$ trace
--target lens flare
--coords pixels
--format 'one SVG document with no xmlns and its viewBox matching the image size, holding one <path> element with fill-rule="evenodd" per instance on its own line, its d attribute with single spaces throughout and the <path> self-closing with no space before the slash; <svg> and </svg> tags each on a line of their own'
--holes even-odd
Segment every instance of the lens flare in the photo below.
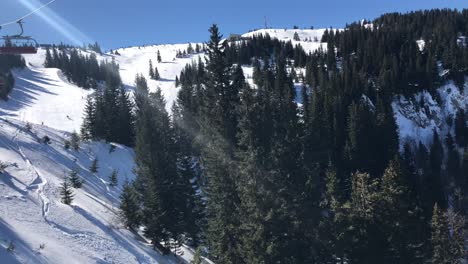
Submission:
<svg viewBox="0 0 468 264">
<path fill-rule="evenodd" d="M 90 38 L 83 33 L 60 16 L 58 15 L 49 8 L 44 8 L 37 13 L 37 15 L 46 22 L 53 28 L 65 37 L 74 45 L 81 45 L 85 43 L 91 43 Z M 30 10 L 34 10 L 43 3 L 36 0 L 20 0 L 19 2 L 24 6 Z"/>
</svg>

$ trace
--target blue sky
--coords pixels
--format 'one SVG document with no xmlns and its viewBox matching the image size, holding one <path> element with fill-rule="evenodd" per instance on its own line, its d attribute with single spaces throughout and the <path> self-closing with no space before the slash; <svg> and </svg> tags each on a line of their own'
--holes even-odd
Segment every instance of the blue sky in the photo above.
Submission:
<svg viewBox="0 0 468 264">
<path fill-rule="evenodd" d="M 267 16 L 269 26 L 277 28 L 290 28 L 295 25 L 302 27 L 342 27 L 347 23 L 365 18 L 372 19 L 385 12 L 404 12 L 414 10 L 437 8 L 468 8 L 468 0 L 323 0 L 319 1 L 311 0 L 298 1 L 294 0 L 279 1 L 275 0 L 238 0 L 224 1 L 204 0 L 192 1 L 164 0 L 58 0 L 38 14 L 27 19 L 25 27 L 28 34 L 33 36 L 41 43 L 56 43 L 63 42 L 76 44 L 86 42 L 97 41 L 106 49 L 142 44 L 165 43 L 184 43 L 190 41 L 204 42 L 208 37 L 207 29 L 213 23 L 217 23 L 224 34 L 246 32 L 251 29 L 264 27 L 264 16 Z M 21 16 L 48 0 L 0 0 L 0 24 Z M 17 28 L 10 26 L 2 29 L 1 34 L 14 33 Z"/>
</svg>

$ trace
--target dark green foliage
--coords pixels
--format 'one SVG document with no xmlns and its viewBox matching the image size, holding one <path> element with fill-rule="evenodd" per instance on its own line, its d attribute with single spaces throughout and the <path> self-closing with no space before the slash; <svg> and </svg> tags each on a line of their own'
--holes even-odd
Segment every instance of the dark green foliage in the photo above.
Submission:
<svg viewBox="0 0 468 264">
<path fill-rule="evenodd" d="M 142 215 L 142 222 L 145 226 L 145 235 L 150 239 L 155 247 L 162 248 L 161 241 L 167 247 L 172 238 L 177 244 L 182 243 L 185 238 L 194 234 L 189 228 L 197 228 L 191 224 L 196 220 L 195 215 L 190 218 L 193 202 L 190 196 L 191 186 L 189 177 L 178 169 L 180 169 L 177 159 L 178 153 L 175 145 L 176 135 L 165 107 L 165 103 L 160 90 L 152 94 L 148 94 L 145 80 L 142 76 L 137 76 L 138 85 L 136 98 L 137 112 L 137 122 L 135 156 L 137 178 L 135 183 Z"/>
<path fill-rule="evenodd" d="M 457 144 L 461 147 L 466 147 L 468 143 L 468 124 L 467 126 L 468 118 L 463 109 L 461 109 L 456 113 L 455 124 L 455 137 Z"/>
<path fill-rule="evenodd" d="M 49 49 L 46 50 L 46 59 L 43 66 L 50 68 L 59 68 L 67 76 L 68 80 L 83 88 L 97 88 L 97 82 L 101 81 L 105 81 L 120 85 L 121 81 L 119 71 L 119 67 L 115 62 L 113 58 L 111 62 L 106 61 L 98 62 L 96 55 L 93 53 L 89 55 L 84 55 L 76 48 L 57 48 L 53 45 L 52 49 L 52 53 L 51 55 Z M 98 43 L 90 47 L 98 53 L 101 53 Z"/>
<path fill-rule="evenodd" d="M 155 78 L 155 74 L 151 58 L 149 61 L 149 75 L 151 79 L 154 79 Z"/>
<path fill-rule="evenodd" d="M 162 60 L 159 50 L 157 52 L 157 62 L 160 63 L 161 63 Z"/>
<path fill-rule="evenodd" d="M 140 207 L 138 199 L 138 194 L 133 184 L 125 181 L 122 192 L 120 196 L 120 207 L 121 213 L 125 223 L 125 225 L 131 229 L 135 229 L 139 226 L 141 222 Z"/>
<path fill-rule="evenodd" d="M 102 54 L 102 51 L 100 46 L 96 41 L 94 44 L 90 44 L 89 43 L 88 48 L 91 50 L 99 54 Z"/>
<path fill-rule="evenodd" d="M 180 89 L 170 120 L 165 110 L 161 92 L 149 96 L 146 81 L 141 75 L 136 77 L 135 104 L 137 109 L 136 146 L 138 209 L 147 234 L 155 246 L 172 239 L 178 244 L 184 242 L 206 245 L 211 259 L 218 263 L 426 263 L 434 256 L 430 242 L 432 209 L 436 202 L 443 208 L 448 208 L 448 197 L 453 197 L 454 206 L 461 211 L 468 181 L 464 173 L 468 165 L 466 150 L 462 160 L 459 152 L 465 144 L 466 118 L 461 110 L 454 119 L 455 133 L 442 140 L 435 130 L 431 145 L 399 139 L 392 103 L 401 95 L 413 101 L 413 95 L 426 89 L 435 96 L 436 90 L 444 81 L 453 80 L 459 85 L 466 69 L 465 51 L 455 43 L 457 34 L 467 34 L 466 11 L 434 10 L 405 14 L 387 14 L 373 21 L 373 30 L 354 22 L 343 31 L 327 30 L 321 40 L 327 42 L 327 49 L 306 54 L 302 48 L 262 35 L 243 41 L 228 43 L 223 41 L 216 25 L 210 28 L 211 37 L 206 46 L 206 62 L 199 60 L 187 65 L 176 79 L 176 84 Z M 246 84 L 241 65 L 253 66 L 254 89 Z M 297 107 L 294 79 L 304 82 L 301 90 L 302 108 Z M 439 77 L 437 64 L 440 60 L 449 74 Z M 454 256 L 460 256 L 460 247 L 453 246 L 450 250 Z M 424 39 L 426 44 L 422 52 L 415 41 Z M 178 56 L 187 56 L 193 50 L 178 51 Z M 295 68 L 305 68 L 305 74 L 295 74 Z"/>
<path fill-rule="evenodd" d="M 466 233 L 464 229 L 465 224 L 465 218 L 450 210 L 446 212 L 444 212 L 435 204 L 432 217 L 431 226 L 432 233 L 431 235 L 432 257 L 431 259 L 432 263 L 462 263 L 462 259 L 466 256 L 465 243 L 464 241 Z"/>
<path fill-rule="evenodd" d="M 66 178 L 65 178 L 60 187 L 60 191 L 61 199 L 62 203 L 69 205 L 72 203 L 74 194 L 73 193 L 72 187 L 68 179 Z"/>
<path fill-rule="evenodd" d="M 98 158 L 96 158 L 98 157 L 94 158 L 89 168 L 89 171 L 92 173 L 97 173 L 98 171 L 99 166 L 98 165 Z"/>
<path fill-rule="evenodd" d="M 78 151 L 80 147 L 80 138 L 78 134 L 74 131 L 71 135 L 70 142 L 70 144 L 73 150 Z"/>
<path fill-rule="evenodd" d="M 7 100 L 7 97 L 13 88 L 15 84 L 15 80 L 11 70 L 15 68 L 23 68 L 26 66 L 23 57 L 19 55 L 0 55 L 0 82 L 4 84 L 0 88 L 0 99 Z"/>
<path fill-rule="evenodd" d="M 81 133 L 85 139 L 104 139 L 109 142 L 114 142 L 123 144 L 129 146 L 133 146 L 134 142 L 134 119 L 133 109 L 134 105 L 127 92 L 116 83 L 112 84 L 112 81 L 108 81 L 104 89 L 100 89 L 95 92 L 93 96 L 88 97 L 85 107 L 85 115 L 81 129 Z"/>
<path fill-rule="evenodd" d="M 71 170 L 69 174 L 69 180 L 72 187 L 78 189 L 76 188 L 81 188 L 83 183 L 79 176 L 78 175 L 78 169 L 74 168 L 76 169 Z"/>
<path fill-rule="evenodd" d="M 117 186 L 118 182 L 118 171 L 115 169 L 113 169 L 111 175 L 109 177 L 109 184 L 112 188 L 113 187 Z"/>
<path fill-rule="evenodd" d="M 155 80 L 160 80 L 161 78 L 158 70 L 156 66 L 154 69 L 154 73 L 153 78 Z"/>
</svg>

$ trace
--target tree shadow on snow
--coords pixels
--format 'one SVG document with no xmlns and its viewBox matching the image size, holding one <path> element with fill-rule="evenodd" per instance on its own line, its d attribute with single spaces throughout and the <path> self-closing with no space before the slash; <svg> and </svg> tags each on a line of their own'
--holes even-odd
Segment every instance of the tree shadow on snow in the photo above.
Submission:
<svg viewBox="0 0 468 264">
<path fill-rule="evenodd" d="M 18 235 L 10 225 L 0 218 L 0 262 L 12 264 L 17 263 L 22 263 L 21 260 L 27 259 L 29 263 L 50 263 L 45 257 L 34 250 Z M 5 249 L 10 244 L 8 243 L 12 242 L 14 246 L 13 252 L 9 252 Z"/>
<path fill-rule="evenodd" d="M 168 256 L 161 256 L 156 252 L 146 245 L 144 245 L 140 242 L 127 240 L 123 234 L 116 230 L 106 225 L 100 220 L 95 217 L 82 208 L 78 206 L 73 206 L 75 212 L 79 214 L 99 228 L 105 233 L 110 235 L 121 247 L 126 249 L 130 253 L 137 259 L 138 263 L 146 263 L 148 258 L 148 257 L 139 252 L 138 253 L 138 249 L 142 250 L 148 255 L 154 258 L 159 262 L 164 263 L 179 263 L 175 258 Z"/>
</svg>

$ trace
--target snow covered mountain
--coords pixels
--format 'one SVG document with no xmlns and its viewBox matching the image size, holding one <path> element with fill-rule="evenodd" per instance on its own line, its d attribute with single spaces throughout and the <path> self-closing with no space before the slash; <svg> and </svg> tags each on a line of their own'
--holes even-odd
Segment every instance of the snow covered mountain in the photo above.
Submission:
<svg viewBox="0 0 468 264">
<path fill-rule="evenodd" d="M 10 253 L 0 249 L 0 263 L 171 263 L 188 262 L 193 255 L 191 250 L 184 247 L 182 256 L 161 256 L 141 237 L 130 232 L 121 225 L 118 216 L 119 195 L 125 180 L 132 180 L 135 176 L 132 170 L 134 166 L 132 150 L 122 146 L 98 142 L 83 143 L 79 151 L 64 149 L 64 141 L 69 139 L 71 132 L 78 131 L 82 122 L 85 100 L 92 90 L 85 90 L 67 81 L 59 69 L 44 69 L 45 49 L 40 49 L 38 54 L 24 56 L 28 67 L 22 70 L 15 70 L 16 85 L 7 101 L 0 101 L 0 159 L 7 167 L 0 175 L 0 248 L 7 248 L 13 244 L 15 249 Z M 136 74 L 142 74 L 147 77 L 150 91 L 160 87 L 170 109 L 177 96 L 178 89 L 175 85 L 175 79 L 187 64 L 204 57 L 203 53 L 193 54 L 185 58 L 176 58 L 177 51 L 188 49 L 188 44 L 157 45 L 116 49 L 120 55 L 108 54 L 98 55 L 99 60 L 115 60 L 120 66 L 120 73 L 124 84 L 131 92 Z M 433 129 L 437 129 L 444 136 L 451 128 L 445 120 L 454 116 L 458 108 L 468 109 L 468 86 L 463 94 L 451 82 L 438 90 L 442 100 L 439 104 L 429 93 L 418 94 L 414 103 L 402 97 L 394 99 L 393 108 L 399 129 L 401 142 L 408 140 L 430 143 Z M 326 29 L 310 30 L 290 29 L 267 29 L 245 33 L 242 37 L 249 37 L 259 34 L 267 34 L 278 39 L 301 45 L 306 52 L 327 47 L 319 40 Z M 79 172 L 79 176 L 84 180 L 83 188 L 75 190 L 75 199 L 71 207 L 60 203 L 59 187 L 65 175 L 76 168 Z M 158 69 L 161 76 L 159 81 L 149 79 L 149 59 Z M 110 187 L 108 178 L 114 168 L 118 170 L 118 186 Z M 89 171 L 90 163 L 97 157 L 99 161 L 99 171 L 95 175 Z M 243 67 L 248 82 L 252 82 L 252 67 Z M 425 103 L 423 107 L 416 107 L 422 96 Z M 44 135 L 50 139 L 50 144 L 43 144 Z M 159 50 L 162 60 L 159 64 L 156 57 Z"/>
<path fill-rule="evenodd" d="M 78 131 L 82 122 L 84 105 L 92 90 L 85 90 L 69 82 L 59 69 L 44 68 L 45 50 L 41 48 L 36 55 L 24 55 L 28 68 L 14 71 L 16 83 L 8 101 L 0 101 L 0 160 L 6 167 L 0 175 L 0 245 L 4 249 L 14 246 L 12 253 L 0 249 L 0 263 L 169 263 L 188 262 L 193 255 L 192 250 L 182 247 L 183 255 L 176 257 L 161 256 L 142 238 L 130 232 L 121 225 L 118 214 L 119 197 L 124 181 L 134 179 L 133 169 L 134 165 L 132 150 L 122 146 L 96 142 L 83 143 L 79 151 L 64 149 L 64 142 L 70 138 L 71 132 Z M 120 66 L 120 73 L 124 84 L 131 92 L 136 74 L 142 74 L 147 77 L 150 91 L 160 87 L 166 99 L 169 110 L 177 95 L 178 89 L 175 85 L 175 79 L 186 65 L 205 55 L 201 53 L 181 58 L 176 58 L 177 51 L 187 50 L 188 44 L 160 45 L 124 48 L 116 50 L 120 55 L 108 54 L 98 55 L 98 60 L 115 60 Z M 75 190 L 75 198 L 71 207 L 60 203 L 59 186 L 71 170 L 77 170 L 80 177 L 84 182 L 83 187 Z M 314 50 L 324 44 L 308 41 L 321 37 L 323 30 L 313 31 L 298 31 L 304 40 L 297 43 Z M 150 58 L 162 77 L 159 81 L 150 80 L 148 68 Z M 282 30 L 272 30 L 269 34 L 282 40 L 291 40 L 294 33 L 285 36 Z M 118 171 L 118 187 L 109 187 L 109 176 L 114 168 Z M 95 175 L 88 170 L 93 158 L 99 159 L 99 171 Z M 252 68 L 244 67 L 248 81 L 252 76 Z M 46 135 L 51 141 L 45 145 L 42 140 Z M 156 55 L 159 50 L 162 60 L 159 64 Z M 264 33 L 260 31 L 246 34 Z"/>
<path fill-rule="evenodd" d="M 6 168 L 1 175 L 0 186 L 0 244 L 2 248 L 15 247 L 11 255 L 4 250 L 0 250 L 1 263 L 156 263 L 176 263 L 175 259 L 161 257 L 144 242 L 139 241 L 135 236 L 119 224 L 118 213 L 119 195 L 123 181 L 135 178 L 132 170 L 133 150 L 117 145 L 111 152 L 111 145 L 98 142 L 82 144 L 79 151 L 65 150 L 64 142 L 71 134 L 40 125 L 33 125 L 27 130 L 26 123 L 13 119 L 1 118 L 0 123 L 0 157 Z M 65 177 L 72 170 L 76 170 L 83 181 L 83 188 L 74 190 L 74 200 L 71 207 L 60 203 L 59 187 Z M 109 187 L 108 177 L 113 169 L 118 170 L 118 186 Z M 90 173 L 88 168 L 94 158 L 99 158 L 99 169 L 97 174 Z M 45 144 L 41 139 L 45 136 L 50 137 L 50 144 Z"/>
</svg>

